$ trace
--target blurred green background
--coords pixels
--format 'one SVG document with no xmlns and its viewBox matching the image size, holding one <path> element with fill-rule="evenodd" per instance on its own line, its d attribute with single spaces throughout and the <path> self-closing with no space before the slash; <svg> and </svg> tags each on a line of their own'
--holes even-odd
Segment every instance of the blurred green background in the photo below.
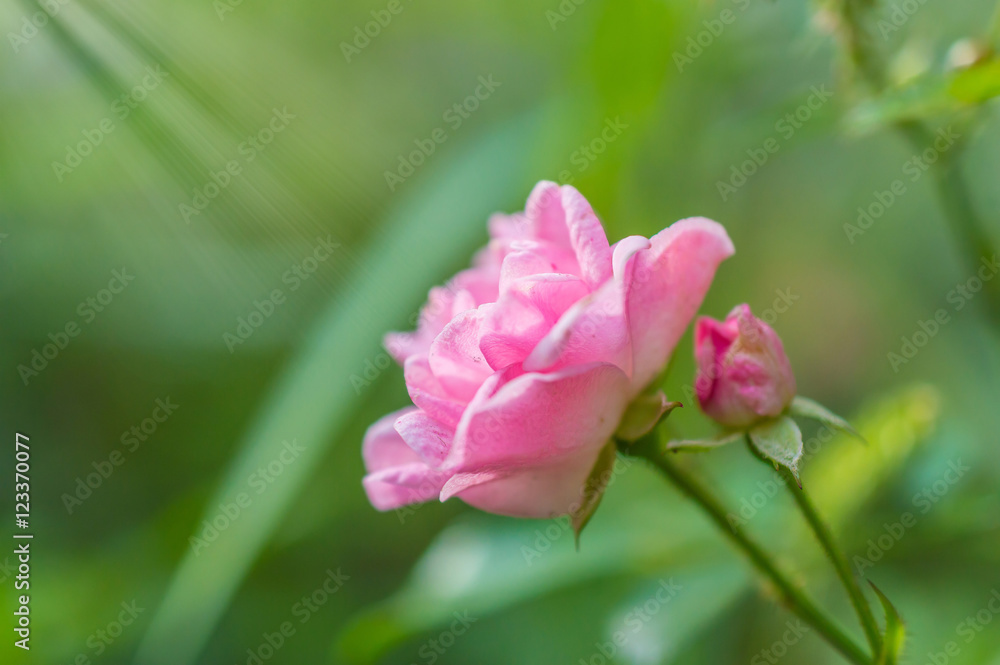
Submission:
<svg viewBox="0 0 1000 665">
<path fill-rule="evenodd" d="M 6 663 L 605 663 L 839 663 L 841 659 L 813 634 L 788 632 L 789 615 L 694 508 L 638 461 L 616 478 L 577 550 L 561 522 L 518 521 L 479 513 L 456 501 L 381 514 L 369 507 L 361 487 L 360 441 L 367 424 L 408 402 L 400 371 L 380 350 L 382 332 L 411 327 L 428 288 L 449 278 L 485 240 L 489 213 L 519 210 L 536 180 L 571 182 L 594 204 L 612 239 L 655 232 L 682 217 L 704 214 L 726 225 L 738 253 L 723 265 L 701 311 L 720 318 L 736 303 L 748 302 L 783 336 L 803 393 L 850 417 L 872 442 L 868 449 L 836 438 L 809 457 L 802 477 L 854 562 L 893 599 L 908 624 L 907 663 L 1000 664 L 1000 619 L 986 609 L 1000 588 L 999 331 L 984 291 L 955 297 L 979 264 L 938 196 L 935 169 L 912 171 L 916 148 L 898 128 L 919 120 L 932 132 L 952 126 L 965 148 L 950 153 L 990 242 L 1000 237 L 1000 134 L 994 3 L 987 0 L 879 2 L 868 10 L 869 46 L 884 57 L 882 88 L 867 87 L 841 42 L 840 3 L 742 0 L 552 0 L 548 2 L 303 2 L 51 0 L 0 4 L 6 44 L 0 50 L 0 263 L 3 453 L 2 515 L 12 515 L 13 432 L 28 433 L 32 448 L 32 651 L 14 649 L 9 628 L 0 650 Z M 771 472 L 737 447 L 688 460 L 800 578 L 860 641 L 846 598 Z M 689 405 L 670 420 L 687 437 L 713 430 L 683 393 L 693 374 L 690 333 L 679 346 L 665 389 Z M 10 547 L 0 550 L 5 627 L 15 606 Z M 882 197 L 884 209 L 857 235 L 859 209 Z M 931 337 L 913 337 L 942 308 L 948 316 Z M 653 601 L 662 582 L 678 587 L 668 602 Z M 622 629 L 630 638 L 611 655 L 606 643 Z M 954 483 L 944 479 L 951 463 L 970 467 Z M 917 522 L 894 537 L 905 512 Z M 903 338 L 924 343 L 910 355 Z"/>
</svg>

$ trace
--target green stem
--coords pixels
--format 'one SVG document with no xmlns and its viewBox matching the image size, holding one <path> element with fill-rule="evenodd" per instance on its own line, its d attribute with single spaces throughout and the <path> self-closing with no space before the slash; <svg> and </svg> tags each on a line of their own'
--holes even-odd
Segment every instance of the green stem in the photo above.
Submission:
<svg viewBox="0 0 1000 665">
<path fill-rule="evenodd" d="M 967 185 L 958 165 L 959 146 L 955 146 L 949 155 L 943 155 L 932 170 L 944 212 L 956 237 L 968 269 L 973 275 L 978 271 L 981 259 L 991 260 L 997 252 L 997 248 L 983 221 L 973 207 Z M 873 3 L 863 0 L 840 0 L 841 34 L 849 59 L 874 93 L 881 94 L 887 87 L 886 65 L 865 26 Z M 933 145 L 935 135 L 920 122 L 913 120 L 902 120 L 894 123 L 893 127 L 904 136 L 915 150 L 922 152 Z M 986 308 L 994 326 L 1000 329 L 1000 283 L 986 282 Z M 995 27 L 1000 29 L 1000 5 L 998 6 Z"/>
<path fill-rule="evenodd" d="M 828 526 L 820 516 L 808 495 L 799 487 L 790 474 L 785 472 L 786 484 L 790 489 L 797 504 L 825 552 L 831 561 L 857 613 L 873 653 L 878 653 L 881 647 L 881 638 L 877 622 L 869 604 L 856 578 L 851 571 L 847 558 L 838 547 Z"/>
<path fill-rule="evenodd" d="M 742 551 L 747 555 L 755 567 L 773 583 L 790 609 L 811 626 L 852 663 L 859 665 L 872 665 L 872 659 L 852 641 L 850 637 L 820 610 L 776 565 L 769 554 L 738 526 L 729 522 L 725 508 L 697 479 L 671 460 L 669 455 L 662 452 L 654 432 L 633 444 L 619 443 L 620 449 L 627 454 L 647 459 L 684 493 L 702 507 L 720 530 Z"/>
</svg>

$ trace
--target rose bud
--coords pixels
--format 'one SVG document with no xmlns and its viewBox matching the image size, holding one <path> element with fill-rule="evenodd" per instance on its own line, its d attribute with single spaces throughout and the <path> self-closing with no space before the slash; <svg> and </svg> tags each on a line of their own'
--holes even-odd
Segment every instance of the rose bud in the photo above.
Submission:
<svg viewBox="0 0 1000 665">
<path fill-rule="evenodd" d="M 731 428 L 744 428 L 762 419 L 780 415 L 789 405 L 796 394 L 796 381 L 781 341 L 772 328 L 752 314 L 749 305 L 736 306 L 723 322 L 702 316 L 697 322 L 695 332 L 695 355 L 698 368 L 695 387 L 699 402 L 704 412 L 717 422 Z"/>
</svg>

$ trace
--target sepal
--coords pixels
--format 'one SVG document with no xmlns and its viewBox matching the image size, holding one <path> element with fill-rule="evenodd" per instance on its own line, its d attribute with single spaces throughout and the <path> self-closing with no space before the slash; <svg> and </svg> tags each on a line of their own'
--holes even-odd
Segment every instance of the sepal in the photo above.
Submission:
<svg viewBox="0 0 1000 665">
<path fill-rule="evenodd" d="M 622 418 L 615 436 L 619 439 L 626 441 L 635 441 L 651 431 L 666 417 L 675 409 L 684 406 L 679 402 L 669 401 L 663 390 L 659 390 L 654 393 L 643 393 L 636 397 L 628 406 Z"/>
<path fill-rule="evenodd" d="M 799 464 L 803 455 L 803 443 L 801 431 L 793 420 L 786 416 L 764 421 L 751 428 L 748 434 L 752 447 L 764 458 L 774 464 L 775 468 L 781 467 L 787 469 L 791 474 L 801 489 L 802 485 L 799 475 Z"/>
<path fill-rule="evenodd" d="M 579 550 L 580 534 L 589 521 L 599 505 L 606 489 L 610 483 L 616 458 L 617 451 L 615 441 L 609 441 L 601 450 L 593 468 L 582 489 L 582 499 L 579 508 L 571 513 L 571 523 L 574 533 L 576 546 Z"/>
<path fill-rule="evenodd" d="M 812 419 L 852 436 L 867 444 L 867 442 L 858 431 L 853 428 L 847 420 L 833 413 L 815 401 L 801 396 L 795 396 L 789 408 L 789 413 L 796 416 Z"/>
</svg>

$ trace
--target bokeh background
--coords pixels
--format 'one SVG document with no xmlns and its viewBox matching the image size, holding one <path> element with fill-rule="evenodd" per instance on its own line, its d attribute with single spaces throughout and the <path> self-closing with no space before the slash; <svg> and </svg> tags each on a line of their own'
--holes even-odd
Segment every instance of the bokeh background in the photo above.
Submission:
<svg viewBox="0 0 1000 665">
<path fill-rule="evenodd" d="M 1000 240 L 1000 124 L 989 98 L 998 92 L 996 4 L 985 0 L 876 2 L 862 12 L 885 79 L 873 90 L 852 62 L 837 2 L 628 0 L 313 2 L 52 0 L 1 4 L 0 263 L 4 516 L 12 516 L 13 432 L 30 434 L 32 447 L 33 647 L 29 655 L 2 641 L 5 663 L 602 663 L 615 630 L 629 633 L 608 663 L 840 663 L 840 658 L 812 633 L 788 632 L 791 617 L 692 506 L 638 461 L 617 476 L 577 549 L 561 522 L 518 521 L 475 512 L 457 501 L 380 514 L 369 507 L 361 487 L 360 441 L 367 424 L 408 402 L 401 374 L 380 348 L 383 331 L 411 327 L 429 286 L 446 280 L 485 240 L 489 213 L 518 210 L 540 178 L 573 183 L 593 203 L 612 238 L 653 233 L 683 216 L 706 215 L 724 223 L 738 250 L 723 266 L 701 311 L 721 318 L 735 303 L 748 302 L 782 334 L 803 393 L 850 417 L 871 441 L 869 448 L 838 438 L 815 446 L 802 476 L 857 567 L 892 598 L 908 622 L 907 662 L 923 665 L 955 642 L 948 664 L 1000 664 L 1000 619 L 987 607 L 1000 593 L 999 329 L 986 290 L 955 297 L 954 289 L 974 277 L 981 257 L 955 224 L 936 184 L 940 162 L 954 163 L 987 240 Z M 769 470 L 735 447 L 687 460 L 860 642 L 861 634 L 832 572 Z M 928 170 L 911 171 L 919 148 L 898 127 L 913 122 L 958 133 L 962 143 Z M 693 374 L 690 333 L 679 346 L 665 389 L 681 400 Z M 709 435 L 713 428 L 691 403 L 670 419 L 684 436 Z M 905 187 L 858 235 L 848 231 L 896 179 Z M 15 604 L 8 546 L 0 550 L 4 626 Z M 903 347 L 940 309 L 948 316 L 913 354 Z M 667 603 L 654 600 L 662 582 L 678 587 Z M 439 130 L 432 154 L 409 158 Z"/>
</svg>

